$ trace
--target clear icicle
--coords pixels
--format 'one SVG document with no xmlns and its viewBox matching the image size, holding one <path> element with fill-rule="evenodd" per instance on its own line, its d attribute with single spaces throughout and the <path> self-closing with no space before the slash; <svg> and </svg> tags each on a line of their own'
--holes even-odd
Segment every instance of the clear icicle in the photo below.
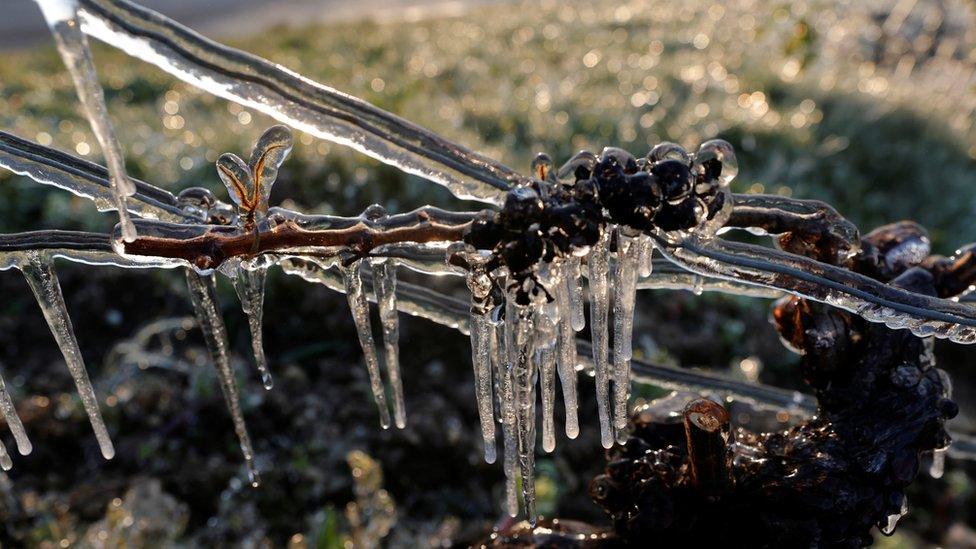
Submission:
<svg viewBox="0 0 976 549">
<path fill-rule="evenodd" d="M 27 251 L 26 261 L 21 265 L 21 269 L 34 294 L 52 333 L 62 353 L 74 381 L 82 403 L 91 423 L 102 454 L 107 459 L 111 459 L 115 453 L 109 434 L 100 413 L 97 399 L 87 373 L 66 307 L 57 276 L 49 262 L 42 259 L 36 251 Z"/>
<path fill-rule="evenodd" d="M 563 281 L 556 286 L 556 301 L 560 316 L 558 322 L 558 371 L 562 390 L 565 413 L 565 431 L 568 438 L 575 439 L 579 433 L 578 413 L 577 378 L 576 365 L 577 361 L 576 338 L 571 307 L 571 287 L 578 285 L 578 277 L 573 276 L 570 270 L 565 276 Z"/>
<path fill-rule="evenodd" d="M 235 289 L 241 302 L 243 311 L 247 317 L 255 363 L 262 380 L 262 384 L 266 390 L 270 390 L 273 385 L 272 376 L 268 367 L 263 345 L 263 332 L 262 327 L 266 272 L 264 268 L 250 270 L 241 267 L 233 280 Z"/>
<path fill-rule="evenodd" d="M 390 261 L 382 261 L 372 265 L 374 291 L 379 310 L 379 314 L 382 328 L 384 345 L 384 355 L 388 379 L 392 390 L 394 417 L 394 422 L 397 428 L 404 429 L 406 424 L 405 402 L 399 360 L 399 331 L 396 289 L 397 280 L 396 265 Z"/>
<path fill-rule="evenodd" d="M 651 276 L 653 272 L 653 250 L 652 241 L 650 237 L 646 235 L 641 235 L 637 237 L 637 243 L 638 264 L 639 274 L 641 278 L 647 278 Z"/>
<path fill-rule="evenodd" d="M 491 372 L 492 346 L 492 333 L 494 329 L 490 321 L 491 308 L 489 298 L 491 287 L 491 280 L 483 273 L 473 273 L 468 278 L 467 284 L 472 294 L 472 300 L 470 312 L 470 333 L 476 397 L 484 443 L 484 455 L 486 463 L 494 463 L 496 456 L 494 408 L 492 398 L 492 376 Z"/>
<path fill-rule="evenodd" d="M 571 320 L 571 325 L 576 332 L 582 331 L 585 327 L 586 321 L 584 307 L 584 297 L 581 276 L 581 268 L 580 259 L 574 257 L 568 261 L 565 274 L 567 287 L 569 291 L 569 316 Z"/>
<path fill-rule="evenodd" d="M 0 442 L 0 469 L 5 471 L 9 471 L 13 467 L 13 463 L 10 456 L 2 442 Z"/>
<path fill-rule="evenodd" d="M 608 320 L 610 303 L 609 272 L 609 253 L 608 235 L 604 235 L 598 244 L 594 246 L 588 258 L 592 349 L 598 410 L 601 432 L 601 442 L 604 448 L 612 447 L 614 439 L 610 418 L 608 349 L 609 345 Z"/>
<path fill-rule="evenodd" d="M 539 341 L 535 354 L 535 359 L 539 377 L 543 417 L 542 422 L 542 445 L 545 452 L 552 452 L 555 448 L 554 407 L 555 395 L 556 351 L 556 329 L 551 320 L 544 315 L 538 315 L 540 327 L 537 333 Z"/>
<path fill-rule="evenodd" d="M 517 442 L 515 432 L 514 394 L 510 369 L 509 352 L 513 344 L 512 340 L 514 323 L 510 321 L 506 310 L 506 317 L 503 323 L 498 325 L 492 332 L 492 357 L 498 382 L 499 408 L 500 412 L 503 438 L 503 468 L 506 480 L 506 487 L 505 511 L 514 518 L 518 513 L 517 478 L 516 474 L 517 452 Z"/>
<path fill-rule="evenodd" d="M 945 458 L 947 450 L 946 448 L 933 450 L 929 471 L 930 476 L 935 479 L 941 479 L 944 473 Z"/>
<path fill-rule="evenodd" d="M 253 448 L 249 437 L 241 408 L 238 388 L 231 362 L 227 332 L 217 299 L 216 282 L 212 275 L 203 276 L 190 269 L 186 269 L 187 282 L 196 317 L 215 366 L 217 377 L 223 393 L 244 458 L 251 486 L 257 486 L 260 481 L 258 472 L 255 466 Z"/>
<path fill-rule="evenodd" d="M 391 426 L 390 412 L 386 400 L 385 389 L 381 376 L 377 351 L 372 332 L 369 307 L 368 301 L 364 291 L 358 261 L 351 265 L 341 267 L 343 280 L 348 302 L 358 334 L 369 376 L 371 389 L 378 409 L 382 428 L 387 429 Z"/>
<path fill-rule="evenodd" d="M 32 445 L 27 436 L 26 431 L 17 413 L 13 402 L 7 390 L 1 374 L 0 376 L 0 410 L 15 440 L 18 451 L 21 455 L 28 455 L 32 450 Z"/>
<path fill-rule="evenodd" d="M 630 391 L 630 363 L 632 356 L 632 336 L 636 291 L 636 285 L 639 253 L 636 239 L 622 234 L 618 232 L 616 269 L 614 274 L 615 280 L 613 291 L 614 345 L 613 390 L 613 405 L 614 427 L 619 430 L 625 429 L 628 418 L 628 403 Z"/>
<path fill-rule="evenodd" d="M 126 208 L 125 197 L 135 194 L 135 185 L 126 174 L 122 149 L 107 113 L 103 91 L 97 77 L 86 35 L 81 31 L 77 15 L 77 5 L 75 1 L 57 0 L 37 0 L 54 38 L 61 57 L 70 74 L 84 112 L 103 152 L 109 173 L 115 204 L 119 214 L 123 238 L 127 241 L 135 240 L 136 233 Z"/>
<path fill-rule="evenodd" d="M 534 475 L 535 463 L 535 387 L 537 374 L 533 358 L 534 354 L 534 312 L 531 307 L 514 305 L 515 312 L 514 319 L 505 321 L 514 324 L 514 347 L 510 356 L 514 392 L 518 463 L 522 481 L 522 492 L 526 518 L 534 525 L 536 518 L 536 509 Z M 514 295 L 507 300 L 513 303 Z"/>
</svg>

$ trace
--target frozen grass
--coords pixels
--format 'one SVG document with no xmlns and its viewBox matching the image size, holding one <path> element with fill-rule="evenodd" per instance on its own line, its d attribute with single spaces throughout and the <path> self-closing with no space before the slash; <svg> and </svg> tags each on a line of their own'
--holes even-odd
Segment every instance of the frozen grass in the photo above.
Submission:
<svg viewBox="0 0 976 549">
<path fill-rule="evenodd" d="M 719 134 L 739 149 L 742 172 L 735 189 L 827 199 L 864 227 L 910 216 L 931 227 L 947 247 L 973 238 L 962 219 L 976 210 L 976 132 L 974 128 L 976 19 L 970 2 L 860 2 L 847 5 L 833 1 L 773 2 L 739 0 L 721 5 L 700 1 L 684 2 L 679 9 L 666 2 L 550 2 L 540 6 L 481 8 L 462 18 L 408 24 L 354 24 L 303 30 L 274 29 L 236 44 L 335 87 L 361 97 L 524 170 L 535 153 L 543 149 L 559 160 L 580 149 L 619 145 L 639 154 L 663 138 L 690 145 Z M 270 122 L 263 117 L 201 93 L 148 66 L 102 47 L 95 54 L 133 173 L 170 189 L 202 184 L 219 189 L 211 163 L 223 150 L 240 151 Z M 374 200 L 401 209 L 425 201 L 449 202 L 444 192 L 346 150 L 302 135 L 272 200 L 293 200 L 304 207 L 349 213 Z M 78 113 L 70 84 L 51 47 L 34 53 L 7 55 L 0 67 L 0 128 L 97 160 L 97 146 Z M 23 182 L 3 186 L 3 230 L 99 223 L 78 213 L 92 210 L 68 197 L 32 190 Z"/>
</svg>

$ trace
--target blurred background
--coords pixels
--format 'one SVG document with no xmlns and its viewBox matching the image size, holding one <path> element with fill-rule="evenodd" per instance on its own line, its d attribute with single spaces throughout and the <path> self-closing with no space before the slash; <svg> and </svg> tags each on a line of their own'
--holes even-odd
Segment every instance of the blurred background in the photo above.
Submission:
<svg viewBox="0 0 976 549">
<path fill-rule="evenodd" d="M 663 139 L 691 147 L 716 136 L 732 141 L 740 157 L 735 192 L 772 193 L 828 201 L 863 230 L 908 217 L 929 227 L 936 252 L 947 255 L 976 236 L 976 2 L 969 0 L 750 0 L 497 2 L 460 0 L 356 1 L 156 0 L 143 3 L 208 34 L 384 108 L 524 171 L 539 150 L 562 162 L 578 150 L 615 145 L 641 155 Z M 118 454 L 111 462 L 102 459 L 67 370 L 24 280 L 14 270 L 0 274 L 0 367 L 36 449 L 0 476 L 0 544 L 48 547 L 141 545 L 339 547 L 379 540 L 390 546 L 447 546 L 474 541 L 501 520 L 502 467 L 483 463 L 467 337 L 429 322 L 401 316 L 401 342 L 409 426 L 404 430 L 380 430 L 345 297 L 272 270 L 265 310 L 266 344 L 276 388 L 264 392 L 250 362 L 246 323 L 230 285 L 220 287 L 247 418 L 264 483 L 248 488 L 237 442 L 191 311 L 182 274 L 59 265 L 62 287 Z M 94 56 L 131 175 L 173 191 L 201 185 L 225 196 L 212 164 L 221 152 L 247 153 L 271 119 L 203 93 L 113 49 L 95 43 Z M 801 390 L 796 358 L 782 347 L 768 321 L 769 302 L 737 297 L 656 291 L 639 293 L 634 353 L 655 362 L 721 371 Z M 102 157 L 35 5 L 29 0 L 4 0 L 0 29 L 0 129 L 96 161 Z M 399 212 L 426 204 L 469 209 L 441 188 L 342 148 L 296 132 L 296 148 L 280 173 L 271 202 L 308 212 L 354 215 L 373 202 Z M 909 495 L 911 512 L 881 547 L 976 546 L 976 465 L 950 459 L 942 479 L 920 478 Z M 582 436 L 538 457 L 541 513 L 603 524 L 600 510 L 587 498 L 587 482 L 604 467 L 591 383 L 581 382 Z M 47 228 L 110 231 L 116 217 L 98 214 L 90 202 L 4 172 L 0 173 L 0 232 Z M 961 413 L 953 430 L 976 432 L 976 350 L 938 343 L 939 364 L 952 374 Z M 456 291 L 449 281 L 414 278 L 403 272 L 401 278 Z M 663 394 L 655 387 L 635 387 L 638 399 Z M 12 449 L 6 428 L 0 437 Z"/>
</svg>

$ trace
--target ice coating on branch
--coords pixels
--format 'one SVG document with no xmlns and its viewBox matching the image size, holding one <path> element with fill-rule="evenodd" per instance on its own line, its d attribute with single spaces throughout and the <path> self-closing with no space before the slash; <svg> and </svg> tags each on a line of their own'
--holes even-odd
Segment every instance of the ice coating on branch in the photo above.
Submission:
<svg viewBox="0 0 976 549">
<path fill-rule="evenodd" d="M 379 160 L 443 185 L 460 198 L 500 204 L 510 185 L 525 178 L 497 162 L 444 139 L 429 131 L 358 99 L 310 80 L 281 66 L 210 41 L 159 14 L 119 1 L 91 0 L 81 4 L 79 13 L 84 32 L 156 66 L 189 84 L 272 117 L 297 129 L 352 148 Z M 242 71 L 249 76 L 245 79 L 239 77 Z"/>
<path fill-rule="evenodd" d="M 396 265 L 391 261 L 382 260 L 372 263 L 373 284 L 375 300 L 378 305 L 384 344 L 384 356 L 388 380 L 393 394 L 394 424 L 402 430 L 406 425 L 406 417 L 402 378 L 400 373 L 399 354 L 399 329 L 396 290 L 397 280 Z"/>
<path fill-rule="evenodd" d="M 609 448 L 613 445 L 614 439 L 610 418 L 610 403 L 609 390 L 610 370 L 608 360 L 609 336 L 608 327 L 610 303 L 609 271 L 610 267 L 609 234 L 603 234 L 598 244 L 594 246 L 588 258 L 590 303 L 590 322 L 597 402 L 601 434 L 601 442 L 604 448 Z"/>
<path fill-rule="evenodd" d="M 32 250 L 27 252 L 20 268 L 32 290 L 50 329 L 64 357 L 79 394 L 82 403 L 91 423 L 102 454 L 106 459 L 110 459 L 116 454 L 110 437 L 99 410 L 97 398 L 88 376 L 56 274 L 49 260 L 41 258 L 37 251 Z"/>
<path fill-rule="evenodd" d="M 26 431 L 7 390 L 2 375 L 0 375 L 0 412 L 3 416 L 12 435 L 14 436 L 18 451 L 22 455 L 28 455 L 32 450 L 32 445 L 27 436 Z"/>
<path fill-rule="evenodd" d="M 576 342 L 576 331 L 573 325 L 573 313 L 570 302 L 571 288 L 575 288 L 578 283 L 578 278 L 571 275 L 572 271 L 567 269 L 562 280 L 558 282 L 555 291 L 556 304 L 559 313 L 558 326 L 558 351 L 557 355 L 558 371 L 562 390 L 565 413 L 565 431 L 568 438 L 575 439 L 579 434 L 578 411 L 577 375 L 576 368 L 577 359 Z"/>
<path fill-rule="evenodd" d="M 613 399 L 613 411 L 614 427 L 619 430 L 625 429 L 629 417 L 628 404 L 630 389 L 630 363 L 632 356 L 632 336 L 636 291 L 636 284 L 639 255 L 638 240 L 618 232 L 617 247 L 617 258 L 614 274 L 613 301 L 614 334 Z"/>
<path fill-rule="evenodd" d="M 261 377 L 264 388 L 269 391 L 273 386 L 272 376 L 268 367 L 263 345 L 263 309 L 267 269 L 263 267 L 252 269 L 241 267 L 237 270 L 237 275 L 233 280 L 235 289 L 241 302 L 242 308 L 247 318 L 255 364 Z"/>
<path fill-rule="evenodd" d="M 468 277 L 467 284 L 472 296 L 470 312 L 470 333 L 476 400 L 479 413 L 484 444 L 484 455 L 486 463 L 494 463 L 496 457 L 494 407 L 492 397 L 492 333 L 494 329 L 490 319 L 491 311 L 489 299 L 491 288 L 491 281 L 484 272 L 475 272 Z"/>
<path fill-rule="evenodd" d="M 238 388 L 230 356 L 230 346 L 226 329 L 217 300 L 216 283 L 213 275 L 203 276 L 190 269 L 186 269 L 186 278 L 196 318 L 213 361 L 219 383 L 221 387 L 244 458 L 250 483 L 256 487 L 260 481 L 259 474 L 254 462 L 254 453 L 241 408 Z"/>
<path fill-rule="evenodd" d="M 349 306 L 356 328 L 370 380 L 371 390 L 380 415 L 380 423 L 383 429 L 388 429 L 391 424 L 390 412 L 386 401 L 385 390 L 382 379 L 379 364 L 378 353 L 372 333 L 368 300 L 364 291 L 358 261 L 351 265 L 340 268 Z"/>
<path fill-rule="evenodd" d="M 934 336 L 965 344 L 976 343 L 976 309 L 965 304 L 916 293 L 879 282 L 864 275 L 798 255 L 774 249 L 716 238 L 705 241 L 690 236 L 677 245 L 657 239 L 655 244 L 667 258 L 684 268 L 702 276 L 726 279 L 739 283 L 753 284 L 781 290 L 847 310 L 873 322 L 882 323 L 892 329 L 908 329 L 919 337 Z M 695 279 L 694 291 L 704 291 L 704 278 Z"/>
<path fill-rule="evenodd" d="M 60 55 L 71 76 L 83 110 L 98 141 L 106 161 L 115 203 L 119 216 L 123 238 L 129 243 L 136 238 L 136 233 L 126 207 L 126 197 L 135 194 L 137 188 L 126 173 L 122 148 L 116 136 L 106 108 L 103 91 L 98 80 L 87 38 L 81 30 L 76 16 L 77 2 L 62 0 L 38 0 L 56 43 Z"/>
</svg>

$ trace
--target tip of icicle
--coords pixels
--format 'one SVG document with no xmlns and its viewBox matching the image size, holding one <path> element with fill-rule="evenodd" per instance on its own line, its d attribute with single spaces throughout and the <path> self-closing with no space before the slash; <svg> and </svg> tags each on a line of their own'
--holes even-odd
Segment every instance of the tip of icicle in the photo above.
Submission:
<svg viewBox="0 0 976 549">
<path fill-rule="evenodd" d="M 249 482 L 252 488 L 258 488 L 260 485 L 260 476 L 257 470 L 253 469 L 249 469 L 248 474 Z"/>
<path fill-rule="evenodd" d="M 11 470 L 13 465 L 12 461 L 9 456 L 3 455 L 0 459 L 0 467 L 3 471 L 7 471 Z"/>
<path fill-rule="evenodd" d="M 264 389 L 268 391 L 272 390 L 274 385 L 271 377 L 270 375 L 264 378 L 263 377 L 262 382 Z"/>
<path fill-rule="evenodd" d="M 17 446 L 20 455 L 25 456 L 29 455 L 33 449 L 32 445 L 29 441 L 25 443 Z"/>
<path fill-rule="evenodd" d="M 104 459 L 109 460 L 113 459 L 115 455 L 115 451 L 113 447 L 103 447 L 101 450 Z"/>
<path fill-rule="evenodd" d="M 493 464 L 497 458 L 497 454 L 495 446 L 486 446 L 485 449 L 484 456 L 485 462 L 489 464 Z"/>
<path fill-rule="evenodd" d="M 121 227 L 122 237 L 124 242 L 129 243 L 134 242 L 138 236 L 134 225 L 128 220 L 120 223 Z"/>
</svg>

